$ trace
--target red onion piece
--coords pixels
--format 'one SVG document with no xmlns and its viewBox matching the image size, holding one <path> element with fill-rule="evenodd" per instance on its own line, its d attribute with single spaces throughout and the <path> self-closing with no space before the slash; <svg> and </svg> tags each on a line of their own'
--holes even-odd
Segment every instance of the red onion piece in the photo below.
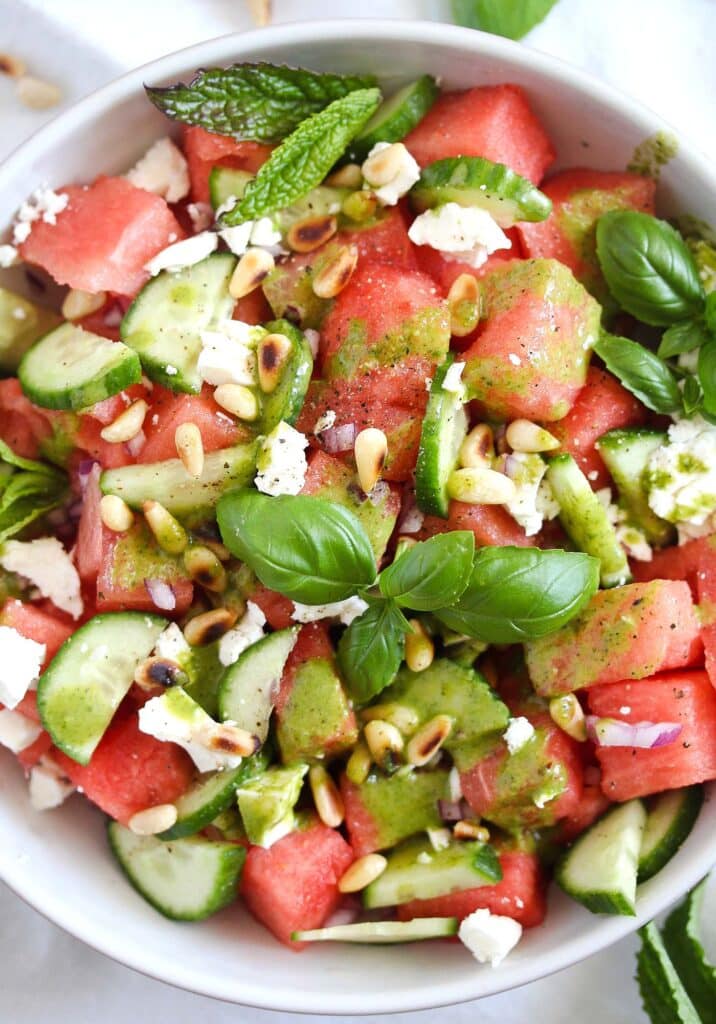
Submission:
<svg viewBox="0 0 716 1024">
<path fill-rule="evenodd" d="M 328 428 L 320 433 L 320 439 L 326 451 L 332 454 L 352 450 L 357 432 L 356 424 L 352 423 L 348 423 L 340 426 Z"/>
<path fill-rule="evenodd" d="M 588 736 L 600 747 L 629 747 L 643 749 L 654 749 L 674 742 L 682 732 L 681 723 L 667 722 L 656 723 L 645 721 L 632 723 L 612 718 L 599 718 L 590 714 L 586 719 Z"/>
<path fill-rule="evenodd" d="M 137 434 L 126 443 L 126 448 L 129 454 L 133 457 L 137 457 L 146 443 L 146 436 L 143 430 L 140 430 Z"/>
<path fill-rule="evenodd" d="M 398 534 L 410 534 L 419 532 L 422 527 L 425 518 L 423 512 L 418 508 L 413 490 L 409 489 L 404 495 L 403 506 L 398 525 Z"/>
<path fill-rule="evenodd" d="M 362 911 L 362 905 L 360 901 L 356 899 L 346 898 L 328 919 L 323 927 L 330 927 L 356 923 Z"/>
<path fill-rule="evenodd" d="M 82 495 L 84 494 L 91 475 L 96 466 L 96 471 L 95 475 L 99 478 L 100 472 L 100 468 L 99 463 L 92 459 L 87 458 L 81 460 L 78 466 L 78 481 Z"/>
<path fill-rule="evenodd" d="M 465 800 L 456 801 L 442 800 L 437 801 L 439 815 L 442 821 L 447 822 L 456 822 L 472 816 L 472 812 L 469 806 Z"/>
<path fill-rule="evenodd" d="M 172 589 L 165 581 L 157 579 L 145 579 L 144 582 L 145 587 L 154 605 L 161 610 L 170 611 L 174 610 L 176 606 L 176 598 Z"/>
</svg>

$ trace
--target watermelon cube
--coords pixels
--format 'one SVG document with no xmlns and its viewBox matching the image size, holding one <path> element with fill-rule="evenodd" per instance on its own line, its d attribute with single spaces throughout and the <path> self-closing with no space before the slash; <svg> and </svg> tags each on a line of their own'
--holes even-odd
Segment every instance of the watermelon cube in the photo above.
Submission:
<svg viewBox="0 0 716 1024">
<path fill-rule="evenodd" d="M 245 140 L 237 141 L 230 137 L 210 132 L 198 126 L 185 126 L 183 130 L 182 144 L 189 167 L 192 201 L 206 203 L 210 202 L 209 176 L 214 165 L 244 170 L 255 173 L 268 158 L 273 148 L 269 145 Z"/>
<path fill-rule="evenodd" d="M 578 806 L 559 822 L 557 837 L 560 842 L 569 843 L 588 828 L 607 811 L 611 802 L 603 792 L 599 785 L 584 785 Z"/>
<path fill-rule="evenodd" d="M 418 538 L 424 539 L 443 532 L 469 530 L 475 534 L 476 546 L 532 546 L 535 538 L 528 538 L 523 529 L 502 506 L 492 505 L 472 505 L 453 500 L 450 502 L 448 520 L 433 516 L 425 516 Z"/>
<path fill-rule="evenodd" d="M 118 534 L 103 528 L 101 561 L 97 584 L 97 612 L 128 610 L 156 612 L 157 608 L 146 585 L 147 581 L 160 581 L 170 585 L 176 601 L 171 613 L 179 617 L 189 609 L 193 595 L 193 584 L 187 575 L 180 557 L 169 554 L 161 549 L 143 520 L 137 520 L 127 532 Z"/>
<path fill-rule="evenodd" d="M 635 561 L 631 566 L 635 581 L 644 582 L 658 579 L 687 581 L 694 597 L 698 599 L 698 575 L 701 562 L 710 545 L 711 537 L 699 537 L 680 545 L 654 551 L 652 560 L 648 562 Z"/>
<path fill-rule="evenodd" d="M 394 846 L 403 840 L 428 828 L 436 828 L 441 826 L 437 803 L 441 799 L 449 799 L 448 773 L 444 771 L 430 771 L 399 776 L 370 775 L 361 785 L 354 784 L 345 775 L 341 779 L 341 791 L 345 808 L 345 821 L 351 845 L 357 857 Z"/>
<path fill-rule="evenodd" d="M 388 263 L 406 270 L 414 271 L 418 269 L 417 251 L 409 239 L 406 224 L 398 207 L 384 209 L 373 219 L 363 224 L 356 223 L 342 229 L 336 236 L 340 244 L 354 244 L 358 250 L 358 265 L 362 267 L 377 263 Z"/>
<path fill-rule="evenodd" d="M 49 410 L 40 410 L 25 396 L 16 377 L 0 379 L 0 437 L 17 454 L 26 458 L 38 458 L 41 454 L 41 447 L 52 435 L 52 416 Z"/>
<path fill-rule="evenodd" d="M 0 611 L 0 624 L 14 629 L 23 636 L 46 646 L 45 666 L 53 658 L 61 646 L 76 629 L 66 617 L 60 615 L 54 616 L 31 604 L 14 599 L 8 599 Z"/>
<path fill-rule="evenodd" d="M 295 625 L 292 615 L 294 609 L 292 600 L 259 584 L 249 598 L 255 603 L 263 612 L 271 628 L 277 630 L 288 628 Z"/>
<path fill-rule="evenodd" d="M 149 463 L 176 458 L 175 431 L 181 424 L 189 422 L 196 424 L 201 432 L 204 451 L 209 452 L 232 446 L 249 437 L 248 431 L 238 426 L 234 418 L 226 414 L 213 398 L 213 389 L 205 385 L 200 395 L 177 394 L 155 384 L 152 394 L 151 407 L 145 420 L 146 441 L 136 460 L 140 463 Z"/>
<path fill-rule="evenodd" d="M 702 635 L 705 651 L 705 667 L 712 683 L 716 688 L 716 537 L 712 536 L 704 539 L 701 556 L 699 560 L 697 579 L 697 590 L 702 626 Z"/>
</svg>

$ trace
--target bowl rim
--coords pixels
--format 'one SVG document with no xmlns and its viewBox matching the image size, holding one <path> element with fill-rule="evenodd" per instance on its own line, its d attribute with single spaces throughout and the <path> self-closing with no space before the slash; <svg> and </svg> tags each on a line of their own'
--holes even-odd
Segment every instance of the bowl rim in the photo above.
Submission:
<svg viewBox="0 0 716 1024">
<path fill-rule="evenodd" d="M 0 163 L 0 190 L 17 176 L 41 151 L 58 144 L 66 133 L 140 89 L 145 79 L 181 75 L 208 62 L 227 60 L 233 48 L 245 54 L 255 49 L 258 58 L 275 47 L 345 38 L 454 46 L 504 59 L 508 65 L 522 66 L 566 87 L 575 86 L 603 104 L 621 111 L 645 137 L 667 130 L 679 138 L 678 162 L 705 179 L 715 178 L 707 156 L 650 108 L 566 61 L 507 39 L 457 26 L 432 21 L 366 18 L 362 19 L 332 19 L 287 23 L 245 32 L 228 33 L 178 50 L 128 71 L 85 97 L 38 129 Z M 489 972 L 494 983 L 485 985 L 485 969 L 477 969 L 458 982 L 434 983 L 415 999 L 406 993 L 351 993 L 350 1014 L 394 1013 L 449 1006 L 505 991 L 548 976 L 608 947 L 654 917 L 707 874 L 716 859 L 716 839 L 691 859 L 690 870 L 679 873 L 678 884 L 663 891 L 651 887 L 641 896 L 636 917 L 595 918 L 593 927 L 568 945 L 545 952 L 528 962 L 513 965 L 506 971 Z M 106 932 L 64 902 L 59 890 L 47 901 L 33 896 L 33 887 L 21 864 L 3 858 L 0 846 L 0 879 L 23 901 L 53 923 L 102 954 L 153 979 L 196 993 L 233 1003 L 280 1012 L 335 1014 L 346 1008 L 304 991 L 300 1008 L 264 982 L 241 983 L 241 992 L 230 978 L 225 984 L 205 980 L 200 967 L 170 963 L 150 950 L 128 948 L 120 930 Z"/>
</svg>

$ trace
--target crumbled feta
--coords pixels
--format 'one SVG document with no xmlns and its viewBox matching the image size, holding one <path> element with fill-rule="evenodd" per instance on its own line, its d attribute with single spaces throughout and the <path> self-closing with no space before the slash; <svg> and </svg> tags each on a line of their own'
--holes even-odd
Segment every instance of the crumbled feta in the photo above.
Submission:
<svg viewBox="0 0 716 1024">
<path fill-rule="evenodd" d="M 237 768 L 243 759 L 240 755 L 212 748 L 212 739 L 221 735 L 222 726 L 215 722 L 181 687 L 174 686 L 160 696 L 151 699 L 139 709 L 139 729 L 161 741 L 174 743 L 186 750 L 200 772 Z"/>
<path fill-rule="evenodd" d="M 226 244 L 231 252 L 238 256 L 243 255 L 249 247 L 253 222 L 248 221 L 238 225 L 221 229 L 218 234 Z"/>
<path fill-rule="evenodd" d="M 0 745 L 5 747 L 15 754 L 19 753 L 34 743 L 43 731 L 41 726 L 19 712 L 8 709 L 0 709 Z"/>
<path fill-rule="evenodd" d="M 422 851 L 417 855 L 416 859 L 418 864 L 424 865 L 429 865 L 432 861 L 432 856 L 426 851 Z"/>
<path fill-rule="evenodd" d="M 400 534 L 411 534 L 419 532 L 423 526 L 425 517 L 423 512 L 414 504 L 409 510 L 400 523 Z"/>
<path fill-rule="evenodd" d="M 631 707 L 627 705 L 624 705 L 620 707 L 619 711 L 621 715 L 627 715 L 631 713 Z"/>
<path fill-rule="evenodd" d="M 317 330 L 309 328 L 304 329 L 304 336 L 309 345 L 314 360 L 317 358 L 320 344 L 320 334 Z"/>
<path fill-rule="evenodd" d="M 191 266 L 201 261 L 215 251 L 218 245 L 218 235 L 208 230 L 172 244 L 161 251 L 145 264 L 144 269 L 154 277 L 162 271 L 176 272 L 186 267 Z"/>
<path fill-rule="evenodd" d="M 372 158 L 382 151 L 391 148 L 391 144 L 387 142 L 379 142 L 374 145 L 362 166 L 362 171 L 365 182 L 365 188 L 369 188 L 382 206 L 393 206 L 405 195 L 420 178 L 420 167 L 407 148 L 401 143 L 394 144 L 396 153 L 400 154 L 400 159 L 397 163 L 395 174 L 387 183 L 380 183 L 372 182 L 370 178 L 370 162 Z"/>
<path fill-rule="evenodd" d="M 156 141 L 125 176 L 132 185 L 158 195 L 170 203 L 175 203 L 187 196 L 190 189 L 190 179 L 187 161 L 181 151 L 170 138 L 166 137 Z"/>
<path fill-rule="evenodd" d="M 194 229 L 197 233 L 202 232 L 209 228 L 213 222 L 214 218 L 214 211 L 212 207 L 209 203 L 199 202 L 194 203 L 189 203 L 186 208 Z"/>
<path fill-rule="evenodd" d="M 191 655 L 191 648 L 186 640 L 182 631 L 176 623 L 172 622 L 158 637 L 154 649 L 155 656 L 173 661 L 179 664 Z"/>
<path fill-rule="evenodd" d="M 61 805 L 74 792 L 76 787 L 49 756 L 45 755 L 40 760 L 30 771 L 29 788 L 30 803 L 35 810 L 40 811 L 53 809 Z"/>
<path fill-rule="evenodd" d="M 271 252 L 274 256 L 284 254 L 284 250 L 281 244 L 282 236 L 270 217 L 264 217 L 254 221 L 247 221 L 235 226 L 219 229 L 219 235 L 235 255 L 242 255 L 251 247 L 259 247 Z M 217 219 L 220 213 L 217 209 Z"/>
<path fill-rule="evenodd" d="M 319 605 L 308 605 L 295 602 L 291 617 L 294 622 L 308 623 L 330 618 L 338 618 L 342 624 L 348 626 L 368 608 L 368 603 L 356 595 L 342 601 Z"/>
<path fill-rule="evenodd" d="M 46 646 L 23 636 L 13 628 L 0 625 L 0 703 L 11 709 L 16 707 L 39 676 L 46 652 Z"/>
<path fill-rule="evenodd" d="M 668 442 L 654 451 L 648 462 L 645 477 L 650 508 L 659 516 L 673 523 L 685 522 L 700 526 L 716 511 L 716 426 L 708 423 L 699 415 L 690 420 L 684 419 L 672 424 L 668 431 Z"/>
<path fill-rule="evenodd" d="M 198 372 L 205 382 L 215 386 L 230 383 L 252 386 L 257 383 L 257 366 L 256 347 L 261 338 L 266 334 L 264 328 L 250 325 L 238 320 L 223 320 L 216 329 L 199 331 L 202 347 L 198 360 Z"/>
<path fill-rule="evenodd" d="M 531 722 L 525 717 L 509 718 L 507 729 L 503 735 L 503 739 L 507 746 L 510 755 L 517 753 L 535 734 L 535 729 Z"/>
<path fill-rule="evenodd" d="M 598 489 L 595 493 L 607 512 L 608 519 L 614 528 L 617 539 L 624 549 L 629 557 L 639 561 L 651 561 L 653 557 L 653 551 L 643 531 L 628 521 L 628 512 L 612 502 L 610 487 Z"/>
<path fill-rule="evenodd" d="M 58 608 L 69 613 L 76 619 L 83 613 L 83 605 L 79 576 L 70 556 L 57 538 L 46 537 L 27 542 L 11 540 L 5 543 L 0 554 L 0 565 L 9 572 L 16 572 L 27 579 L 38 588 L 43 597 L 48 598 Z"/>
<path fill-rule="evenodd" d="M 462 380 L 462 374 L 465 368 L 465 362 L 454 362 L 448 369 L 445 375 L 442 386 L 443 390 L 457 395 L 462 399 L 465 395 L 465 386 Z"/>
<path fill-rule="evenodd" d="M 319 416 L 314 426 L 313 435 L 318 435 L 323 431 L 332 428 L 336 421 L 336 414 L 334 410 L 329 409 Z"/>
<path fill-rule="evenodd" d="M 241 653 L 263 637 L 266 618 L 260 607 L 253 602 L 248 600 L 245 613 L 236 625 L 223 636 L 219 643 L 219 659 L 222 665 L 227 666 L 234 664 L 238 659 Z"/>
<path fill-rule="evenodd" d="M 275 496 L 282 494 L 297 495 L 304 486 L 308 466 L 304 450 L 308 444 L 306 436 L 282 420 L 264 439 L 257 460 L 258 471 L 254 482 L 257 489 L 263 493 Z"/>
<path fill-rule="evenodd" d="M 50 225 L 56 225 L 56 216 L 66 208 L 69 202 L 69 196 L 65 193 L 58 193 L 44 185 L 32 192 L 31 197 L 20 206 L 13 230 L 13 245 L 19 245 L 26 241 L 30 234 L 34 223 L 39 220 Z"/>
<path fill-rule="evenodd" d="M 524 530 L 528 537 L 533 536 L 541 530 L 545 518 L 552 519 L 559 515 L 559 507 L 555 501 L 549 484 L 545 478 L 547 467 L 545 461 L 536 453 L 513 452 L 504 458 L 505 470 L 515 486 L 515 493 L 512 499 L 504 506 L 509 513 Z"/>
<path fill-rule="evenodd" d="M 452 838 L 452 832 L 447 828 L 428 828 L 426 831 L 431 847 L 437 852 L 446 849 L 450 846 Z"/>
<path fill-rule="evenodd" d="M 0 247 L 0 268 L 6 269 L 16 264 L 19 259 L 18 252 L 15 246 L 8 244 L 2 244 Z"/>
<path fill-rule="evenodd" d="M 171 364 L 166 364 L 164 368 L 164 372 L 165 372 L 167 376 L 173 376 L 177 375 L 179 371 L 177 367 Z"/>
<path fill-rule="evenodd" d="M 463 207 L 452 201 L 426 211 L 414 220 L 408 232 L 411 241 L 417 245 L 427 245 L 444 253 L 452 260 L 465 263 L 475 268 L 482 266 L 491 253 L 499 249 L 511 248 L 511 242 L 488 212 L 476 207 Z"/>
<path fill-rule="evenodd" d="M 522 925 L 510 917 L 492 914 L 489 910 L 481 908 L 469 915 L 461 922 L 458 933 L 459 938 L 480 963 L 490 963 L 492 967 L 497 967 L 517 944 L 522 936 Z"/>
</svg>

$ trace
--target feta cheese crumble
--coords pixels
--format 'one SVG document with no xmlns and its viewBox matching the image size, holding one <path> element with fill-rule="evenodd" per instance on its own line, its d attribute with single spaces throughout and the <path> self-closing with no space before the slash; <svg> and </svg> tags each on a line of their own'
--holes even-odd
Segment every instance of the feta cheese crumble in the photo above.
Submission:
<svg viewBox="0 0 716 1024">
<path fill-rule="evenodd" d="M 651 561 L 653 557 L 653 550 L 642 530 L 629 522 L 627 511 L 621 508 L 611 500 L 611 489 L 607 487 L 594 492 L 607 512 L 607 516 L 614 529 L 615 535 L 629 557 L 639 561 Z"/>
<path fill-rule="evenodd" d="M 257 460 L 258 471 L 254 483 L 258 490 L 266 494 L 274 496 L 285 494 L 296 495 L 301 491 L 304 485 L 308 466 L 304 450 L 308 444 L 306 436 L 282 420 L 264 439 Z"/>
<path fill-rule="evenodd" d="M 423 528 L 425 516 L 415 503 L 408 511 L 400 523 L 399 533 L 404 534 L 413 534 L 418 532 Z"/>
<path fill-rule="evenodd" d="M 511 756 L 524 747 L 535 734 L 535 729 L 531 722 L 525 717 L 509 718 L 507 729 L 503 735 L 503 739 Z"/>
<path fill-rule="evenodd" d="M 263 637 L 266 618 L 260 607 L 253 602 L 248 600 L 245 613 L 236 625 L 221 637 L 219 644 L 219 659 L 222 665 L 227 666 L 234 664 L 245 650 Z"/>
<path fill-rule="evenodd" d="M 686 522 L 700 527 L 716 510 L 716 427 L 697 415 L 690 419 L 679 420 L 669 427 L 667 443 L 654 451 L 648 462 L 645 478 L 650 508 L 660 517 L 673 523 Z"/>
<path fill-rule="evenodd" d="M 541 456 L 535 453 L 513 452 L 502 459 L 504 471 L 515 484 L 515 493 L 512 499 L 504 506 L 509 513 L 524 530 L 528 537 L 536 535 L 542 528 L 545 519 L 554 519 L 559 513 L 559 506 L 555 500 L 550 486 L 545 477 L 547 466 Z"/>
<path fill-rule="evenodd" d="M 334 410 L 328 409 L 320 416 L 315 423 L 313 433 L 317 435 L 324 431 L 333 427 L 336 421 L 336 414 Z"/>
<path fill-rule="evenodd" d="M 368 603 L 356 595 L 342 601 L 330 603 L 323 605 L 309 605 L 293 602 L 292 620 L 304 624 L 330 618 L 338 618 L 342 624 L 348 626 L 368 608 Z"/>
<path fill-rule="evenodd" d="M 17 706 L 38 678 L 46 653 L 46 646 L 23 636 L 13 628 L 0 625 L 0 703 L 11 709 Z"/>
<path fill-rule="evenodd" d="M 45 754 L 31 770 L 29 781 L 29 793 L 31 806 L 38 811 L 50 810 L 60 806 L 77 789 L 74 785 L 53 760 Z"/>
<path fill-rule="evenodd" d="M 427 245 L 444 253 L 451 259 L 479 269 L 491 254 L 497 250 L 511 248 L 511 242 L 488 212 L 476 207 L 463 207 L 452 201 L 426 211 L 414 220 L 408 232 L 411 241 L 417 245 Z"/>
<path fill-rule="evenodd" d="M 19 712 L 8 709 L 0 709 L 0 746 L 5 747 L 15 754 L 19 753 L 34 743 L 39 737 L 43 731 L 41 726 Z"/>
<path fill-rule="evenodd" d="M 264 248 L 275 256 L 285 254 L 286 250 L 282 246 L 282 235 L 271 217 L 263 217 L 256 220 L 250 220 L 234 226 L 219 228 L 218 234 L 235 255 L 241 256 L 251 247 L 257 247 Z M 223 215 L 233 209 L 238 200 L 235 196 L 230 196 L 216 211 L 215 217 L 218 224 Z"/>
<path fill-rule="evenodd" d="M 518 943 L 522 934 L 522 927 L 520 923 L 509 917 L 494 914 L 482 907 L 469 915 L 461 922 L 457 935 L 466 947 L 480 963 L 490 963 L 492 967 L 497 967 Z"/>
<path fill-rule="evenodd" d="M 0 268 L 5 269 L 13 266 L 18 263 L 19 259 L 18 252 L 15 246 L 8 244 L 2 244 L 0 247 Z"/>
<path fill-rule="evenodd" d="M 39 220 L 52 226 L 56 224 L 57 215 L 65 209 L 69 202 L 69 196 L 65 193 L 58 193 L 44 185 L 32 192 L 31 197 L 20 206 L 13 229 L 13 243 L 16 247 L 26 241 L 31 233 L 33 224 Z"/>
<path fill-rule="evenodd" d="M 158 636 L 154 650 L 154 655 L 181 664 L 182 660 L 186 660 L 191 655 L 191 648 L 178 624 L 173 622 Z"/>
<path fill-rule="evenodd" d="M 38 588 L 43 597 L 48 598 L 58 608 L 69 613 L 75 620 L 83 613 L 83 605 L 79 575 L 69 555 L 57 538 L 46 537 L 27 542 L 11 540 L 5 543 L 0 554 L 0 565 L 9 572 L 16 572 L 27 579 Z"/>
<path fill-rule="evenodd" d="M 214 218 L 214 211 L 210 203 L 198 202 L 196 203 L 189 203 L 186 208 L 194 229 L 197 233 L 202 232 L 212 225 Z"/>
<path fill-rule="evenodd" d="M 229 383 L 253 386 L 257 383 L 257 363 L 256 348 L 260 340 L 267 332 L 261 326 L 253 326 L 237 320 L 223 320 L 215 329 L 199 331 L 202 347 L 197 363 L 199 375 L 206 383 L 216 386 Z"/>
<path fill-rule="evenodd" d="M 242 760 L 242 756 L 212 746 L 212 740 L 220 739 L 223 727 L 212 719 L 180 686 L 174 686 L 160 696 L 151 699 L 139 709 L 139 729 L 161 741 L 174 743 L 182 747 L 190 756 L 201 773 L 238 767 Z"/>
<path fill-rule="evenodd" d="M 465 368 L 465 362 L 454 362 L 448 369 L 445 375 L 442 386 L 443 390 L 457 395 L 462 399 L 465 395 L 465 386 L 462 380 L 462 374 Z"/>
<path fill-rule="evenodd" d="M 187 162 L 182 152 L 168 136 L 156 141 L 125 176 L 132 185 L 160 196 L 170 203 L 175 203 L 187 196 L 190 189 L 190 180 Z"/>
<path fill-rule="evenodd" d="M 216 250 L 219 241 L 216 233 L 209 231 L 203 231 L 198 234 L 176 242 L 162 250 L 144 265 L 144 269 L 153 277 L 165 270 L 174 273 L 186 267 L 192 266 L 204 259 Z"/>
<path fill-rule="evenodd" d="M 382 206 L 393 206 L 405 195 L 420 178 L 420 167 L 403 143 L 378 142 L 373 146 L 361 168 L 365 183 L 364 187 L 370 189 Z M 371 181 L 370 172 L 370 160 L 378 154 L 394 147 L 400 158 L 396 163 L 396 168 L 395 172 L 388 182 Z"/>
</svg>

